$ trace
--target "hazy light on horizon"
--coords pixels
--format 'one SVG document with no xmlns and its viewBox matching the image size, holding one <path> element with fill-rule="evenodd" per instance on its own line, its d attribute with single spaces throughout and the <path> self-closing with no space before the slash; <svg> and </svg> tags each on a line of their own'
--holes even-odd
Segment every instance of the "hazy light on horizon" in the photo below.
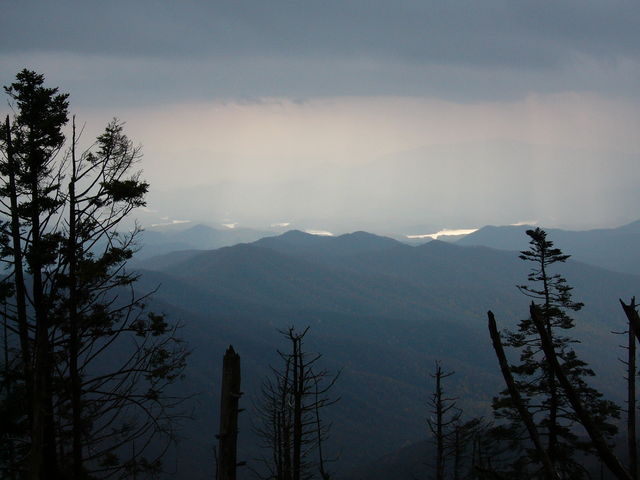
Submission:
<svg viewBox="0 0 640 480">
<path fill-rule="evenodd" d="M 529 220 L 527 221 L 521 221 L 514 223 L 510 224 L 510 226 L 534 226 L 538 224 L 539 222 L 536 220 Z"/>
<path fill-rule="evenodd" d="M 284 99 L 267 99 L 261 102 L 242 104 L 185 104 L 124 111 L 119 114 L 127 123 L 127 132 L 145 146 L 144 167 L 153 186 L 162 190 L 190 185 L 218 183 L 222 181 L 249 180 L 269 181 L 328 164 L 341 166 L 367 163 L 382 157 L 428 146 L 465 144 L 492 141 L 509 141 L 563 148 L 580 148 L 604 152 L 613 151 L 634 154 L 640 153 L 640 104 L 631 104 L 626 100 L 605 99 L 592 95 L 569 92 L 561 95 L 532 95 L 523 100 L 509 101 L 462 103 L 445 102 L 435 99 L 391 97 L 317 99 L 300 104 Z M 176 173 L 176 160 L 189 169 L 182 176 Z M 89 119 L 101 116 L 96 112 L 87 112 Z"/>
<path fill-rule="evenodd" d="M 640 200 L 634 186 L 640 181 L 640 107 L 619 99 L 605 99 L 593 94 L 568 93 L 561 95 L 531 95 L 524 100 L 458 103 L 436 99 L 397 97 L 355 97 L 315 99 L 300 103 L 285 99 L 267 99 L 261 102 L 158 105 L 152 108 L 131 108 L 122 112 L 130 138 L 143 143 L 143 175 L 150 183 L 149 207 L 160 215 L 216 223 L 239 222 L 246 226 L 270 225 L 274 218 L 288 218 L 298 225 L 341 232 L 359 229 L 397 231 L 409 225 L 431 226 L 436 232 L 448 224 L 468 225 L 509 224 L 513 218 L 538 218 L 544 225 L 583 228 L 617 226 L 636 219 L 635 206 Z M 93 126 L 109 121 L 107 111 L 85 110 L 78 118 Z"/>
<path fill-rule="evenodd" d="M 193 221 L 189 220 L 172 220 L 172 221 L 160 223 L 153 223 L 149 226 L 154 227 L 160 227 L 165 226 L 178 225 L 190 223 Z M 166 217 L 161 217 L 162 219 L 166 219 Z"/>
<path fill-rule="evenodd" d="M 306 232 L 305 233 L 312 235 L 321 236 L 333 236 L 335 235 L 331 232 L 323 230 L 308 229 L 304 231 Z"/>
<path fill-rule="evenodd" d="M 102 2 L 99 8 L 89 2 L 71 0 L 61 3 L 9 2 L 0 18 L 0 84 L 9 85 L 17 71 L 25 67 L 45 73 L 49 84 L 71 94 L 71 109 L 81 124 L 85 123 L 88 143 L 114 115 L 125 121 L 127 135 L 144 146 L 143 175 L 151 183 L 148 217 L 186 218 L 212 224 L 237 222 L 244 226 L 266 225 L 286 219 L 298 227 L 338 232 L 362 229 L 415 233 L 440 231 L 447 225 L 507 224 L 518 218 L 537 218 L 542 225 L 581 228 L 618 225 L 637 219 L 640 176 L 640 31 L 636 26 L 640 4 L 569 3 L 565 6 L 491 0 L 462 5 L 455 2 L 371 0 L 365 4 L 336 1 L 280 5 L 261 1 L 174 3 L 157 9 L 151 0 Z M 113 30 L 113 18 L 126 27 Z"/>
<path fill-rule="evenodd" d="M 450 236 L 467 235 L 475 232 L 479 229 L 444 229 L 435 233 L 429 234 L 407 235 L 406 234 L 406 238 L 411 239 L 423 239 L 430 238 L 435 240 L 442 236 Z"/>
</svg>

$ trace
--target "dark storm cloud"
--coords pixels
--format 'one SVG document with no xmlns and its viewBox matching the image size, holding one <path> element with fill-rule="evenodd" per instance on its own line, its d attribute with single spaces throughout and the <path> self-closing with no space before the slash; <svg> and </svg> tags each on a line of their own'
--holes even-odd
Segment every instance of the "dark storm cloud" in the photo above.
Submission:
<svg viewBox="0 0 640 480">
<path fill-rule="evenodd" d="M 381 60 L 393 59 L 412 64 L 503 66 L 519 68 L 555 67 L 578 55 L 613 61 L 622 56 L 637 58 L 640 51 L 640 3 L 617 1 L 472 1 L 397 1 L 367 0 L 289 1 L 237 0 L 160 2 L 156 1 L 52 1 L 4 0 L 0 31 L 0 52 L 56 51 L 123 56 L 218 58 L 241 56 L 310 56 L 320 58 L 369 58 Z"/>
</svg>

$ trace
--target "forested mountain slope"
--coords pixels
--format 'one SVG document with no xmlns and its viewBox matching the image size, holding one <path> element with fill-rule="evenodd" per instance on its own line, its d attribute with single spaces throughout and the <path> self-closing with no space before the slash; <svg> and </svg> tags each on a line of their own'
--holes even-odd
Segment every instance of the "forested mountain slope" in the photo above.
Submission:
<svg viewBox="0 0 640 480">
<path fill-rule="evenodd" d="M 290 325 L 311 326 L 307 349 L 323 353 L 323 364 L 331 370 L 344 369 L 334 393 L 342 399 L 326 413 L 334 423 L 329 449 L 340 458 L 332 469 L 343 472 L 405 445 L 427 437 L 425 401 L 431 390 L 430 374 L 437 359 L 456 374 L 449 383 L 451 395 L 460 397 L 459 404 L 471 414 L 487 414 L 490 400 L 502 385 L 486 328 L 486 310 L 493 310 L 502 326 L 514 325 L 527 311 L 528 300 L 514 286 L 525 282 L 529 267 L 512 252 L 434 242 L 413 248 L 385 238 L 362 233 L 344 237 L 315 237 L 299 232 L 290 232 L 282 236 L 210 251 L 181 252 L 146 261 L 140 285 L 148 290 L 160 284 L 153 307 L 184 323 L 184 334 L 193 351 L 188 374 L 189 388 L 203 393 L 194 400 L 196 422 L 187 423 L 182 447 L 209 457 L 216 433 L 220 361 L 227 346 L 232 343 L 242 358 L 244 392 L 239 456 L 248 461 L 257 456 L 257 441 L 251 431 L 252 402 L 257 401 L 260 382 L 277 360 L 276 350 L 284 345 L 276 329 Z M 575 289 L 575 297 L 587 305 L 577 316 L 575 335 L 584 342 L 578 348 L 601 375 L 599 385 L 609 395 L 621 390 L 622 377 L 618 359 L 617 339 L 609 331 L 623 328 L 624 317 L 617 300 L 640 292 L 640 278 L 569 261 L 561 270 Z M 208 475 L 206 467 L 191 462 L 178 468 L 197 479 Z"/>
</svg>

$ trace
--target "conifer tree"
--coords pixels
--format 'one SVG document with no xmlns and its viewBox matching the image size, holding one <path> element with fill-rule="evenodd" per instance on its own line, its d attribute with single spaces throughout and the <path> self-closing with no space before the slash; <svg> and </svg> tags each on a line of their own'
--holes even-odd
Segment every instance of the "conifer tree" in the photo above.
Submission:
<svg viewBox="0 0 640 480">
<path fill-rule="evenodd" d="M 7 117 L 0 135 L 0 217 L 6 220 L 0 228 L 0 258 L 4 268 L 1 282 L 3 333 L 0 390 L 0 417 L 10 418 L 10 433 L 2 436 L 2 446 L 13 453 L 0 458 L 1 478 L 48 478 L 129 477 L 143 470 L 158 471 L 162 447 L 152 439 L 156 433 L 171 435 L 177 400 L 166 393 L 166 387 L 178 378 L 185 365 L 186 351 L 174 328 L 163 316 L 145 311 L 146 295 L 135 294 L 134 285 L 138 276 L 126 271 L 126 262 L 132 256 L 137 230 L 123 233 L 119 225 L 133 209 L 143 205 L 148 186 L 134 169 L 141 153 L 125 135 L 121 124 L 113 120 L 92 146 L 78 153 L 74 121 L 70 142 L 64 134 L 68 121 L 68 95 L 44 86 L 44 76 L 24 69 L 6 90 L 15 116 Z M 148 456 L 150 448 L 160 448 Z"/>
<path fill-rule="evenodd" d="M 554 270 L 570 257 L 554 246 L 543 229 L 537 228 L 526 232 L 530 239 L 530 250 L 522 251 L 519 258 L 533 264 L 528 277 L 528 283 L 517 286 L 521 292 L 531 298 L 542 314 L 545 329 L 562 364 L 563 369 L 601 430 L 609 437 L 616 433 L 616 427 L 608 421 L 619 414 L 619 409 L 615 404 L 602 398 L 602 394 L 587 384 L 586 379 L 595 375 L 586 362 L 579 359 L 571 345 L 578 342 L 567 334 L 574 326 L 574 321 L 568 313 L 581 310 L 583 304 L 572 299 L 572 288 L 563 276 Z M 592 452 L 591 444 L 581 439 L 575 427 L 577 419 L 544 355 L 536 326 L 530 317 L 521 321 L 516 332 L 507 332 L 505 345 L 520 350 L 519 363 L 510 367 L 518 389 L 542 437 L 546 454 L 560 478 L 571 479 L 585 478 L 586 473 L 577 458 L 577 452 Z M 523 431 L 521 420 L 508 393 L 504 391 L 493 402 L 495 416 L 506 420 L 508 427 L 503 426 L 502 431 L 509 432 L 511 442 L 520 446 L 521 452 L 511 465 L 520 476 L 528 474 L 535 478 L 540 472 L 538 454 L 528 444 L 527 437 L 518 433 Z"/>
</svg>

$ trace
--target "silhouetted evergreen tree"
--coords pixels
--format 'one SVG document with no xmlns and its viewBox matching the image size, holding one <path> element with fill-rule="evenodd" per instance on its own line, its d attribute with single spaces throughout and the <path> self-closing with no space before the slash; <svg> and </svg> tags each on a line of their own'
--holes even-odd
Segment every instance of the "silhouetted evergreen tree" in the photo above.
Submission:
<svg viewBox="0 0 640 480">
<path fill-rule="evenodd" d="M 124 134 L 121 124 L 113 120 L 90 148 L 78 154 L 74 121 L 69 148 L 63 152 L 65 137 L 63 130 L 68 121 L 68 96 L 44 85 L 44 76 L 24 69 L 6 90 L 15 113 L 12 122 L 8 115 L 1 133 L 0 186 L 2 225 L 2 258 L 5 267 L 2 292 L 8 293 L 2 313 L 5 332 L 3 347 L 3 373 L 0 407 L 11 413 L 13 431 L 2 439 L 13 454 L 2 463 L 3 477 L 56 478 L 78 478 L 113 475 L 127 478 L 142 470 L 158 470 L 161 449 L 149 456 L 149 448 L 156 433 L 171 435 L 176 399 L 166 395 L 166 387 L 178 378 L 184 366 L 186 352 L 173 327 L 163 317 L 145 311 L 145 296 L 137 296 L 133 289 L 137 276 L 127 272 L 124 266 L 132 254 L 137 229 L 130 233 L 118 232 L 118 226 L 135 207 L 142 206 L 148 186 L 133 169 L 141 153 Z"/>
<path fill-rule="evenodd" d="M 577 419 L 544 354 L 536 326 L 531 317 L 521 321 L 516 332 L 507 332 L 505 345 L 520 350 L 519 364 L 509 366 L 518 390 L 542 438 L 547 456 L 560 478 L 573 479 L 585 478 L 586 472 L 577 459 L 578 452 L 593 452 L 591 442 L 581 440 L 575 427 Z M 585 379 L 595 375 L 585 362 L 579 359 L 571 347 L 576 341 L 566 334 L 575 324 L 568 312 L 581 310 L 583 304 L 572 300 L 572 288 L 554 268 L 569 258 L 549 241 L 544 230 L 537 228 L 526 232 L 530 239 L 530 249 L 521 252 L 520 259 L 533 263 L 527 284 L 517 286 L 521 292 L 533 299 L 543 318 L 544 327 L 552 342 L 563 369 L 589 412 L 605 435 L 613 436 L 617 429 L 609 420 L 619 415 L 619 408 L 611 402 L 603 399 L 601 393 L 588 385 Z M 520 454 L 512 460 L 511 469 L 524 479 L 526 474 L 536 478 L 539 474 L 540 460 L 536 450 L 531 447 L 519 415 L 511 398 L 506 390 L 494 400 L 493 406 L 496 417 L 508 421 L 498 431 L 505 433 L 508 441 L 520 448 Z"/>
</svg>

